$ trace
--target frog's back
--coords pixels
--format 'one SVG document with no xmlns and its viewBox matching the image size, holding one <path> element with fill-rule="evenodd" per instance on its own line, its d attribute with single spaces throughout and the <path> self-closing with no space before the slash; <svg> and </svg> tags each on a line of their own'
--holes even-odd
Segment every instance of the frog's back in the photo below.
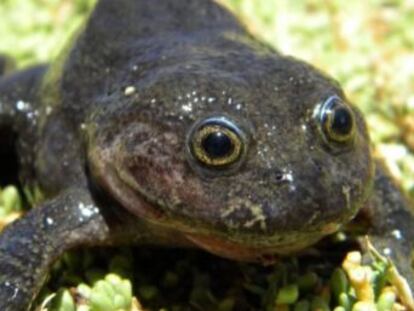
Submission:
<svg viewBox="0 0 414 311">
<path fill-rule="evenodd" d="M 190 33 L 199 30 L 206 31 L 219 28 L 219 29 L 240 30 L 240 25 L 237 19 L 227 11 L 213 1 L 205 0 L 154 0 L 150 1 L 142 0 L 120 0 L 116 1 L 106 0 L 101 0 L 98 4 L 93 13 L 89 26 L 89 32 L 99 29 L 103 31 L 108 30 L 107 26 L 111 26 L 111 36 L 114 41 L 125 41 L 125 36 L 144 37 L 152 37 L 162 33 L 181 32 Z M 106 31 L 104 37 L 108 37 Z"/>
<path fill-rule="evenodd" d="M 145 63 L 149 71 L 157 67 L 162 60 L 162 51 L 178 51 L 181 43 L 183 49 L 188 49 L 192 42 L 197 41 L 194 45 L 195 49 L 204 40 L 206 45 L 219 35 L 230 34 L 237 34 L 246 35 L 244 28 L 235 17 L 222 7 L 213 1 L 203 0 L 156 0 L 152 1 L 138 0 L 134 1 L 126 0 L 113 1 L 109 0 L 103 0 L 98 2 L 84 30 L 69 49 L 63 53 L 61 58 L 47 76 L 45 86 L 47 93 L 51 95 L 48 101 L 53 104 L 57 99 L 52 95 L 65 93 L 61 99 L 63 107 L 79 116 L 78 123 L 85 117 L 85 112 L 94 102 L 96 95 L 112 93 L 117 86 L 121 87 L 128 73 L 121 70 L 121 68 L 131 69 L 132 64 Z M 76 94 L 71 92 L 66 90 L 76 90 Z M 54 92 L 49 89 L 60 88 Z"/>
</svg>

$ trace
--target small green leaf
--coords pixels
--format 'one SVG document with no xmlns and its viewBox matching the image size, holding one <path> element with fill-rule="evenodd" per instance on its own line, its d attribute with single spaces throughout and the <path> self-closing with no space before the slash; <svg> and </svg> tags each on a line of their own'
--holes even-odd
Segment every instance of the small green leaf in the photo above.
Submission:
<svg viewBox="0 0 414 311">
<path fill-rule="evenodd" d="M 280 304 L 278 305 L 285 304 L 292 304 L 296 302 L 299 296 L 299 289 L 297 284 L 291 284 L 281 288 L 277 295 L 276 302 L 276 304 Z"/>
</svg>

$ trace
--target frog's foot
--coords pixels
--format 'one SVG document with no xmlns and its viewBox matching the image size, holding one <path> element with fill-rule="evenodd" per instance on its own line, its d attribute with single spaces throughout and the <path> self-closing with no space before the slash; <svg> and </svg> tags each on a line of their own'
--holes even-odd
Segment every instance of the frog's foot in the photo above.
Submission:
<svg viewBox="0 0 414 311">
<path fill-rule="evenodd" d="M 0 311 L 27 311 L 47 278 L 47 274 L 51 264 L 65 251 L 79 245 L 100 245 L 109 243 L 109 227 L 103 215 L 85 190 L 72 189 L 39 207 L 35 208 L 22 218 L 9 226 L 0 236 Z"/>
</svg>

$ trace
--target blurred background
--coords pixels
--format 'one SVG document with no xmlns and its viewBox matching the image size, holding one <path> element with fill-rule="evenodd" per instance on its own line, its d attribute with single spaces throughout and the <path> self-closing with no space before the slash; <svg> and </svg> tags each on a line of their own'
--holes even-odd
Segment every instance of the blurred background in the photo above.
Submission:
<svg viewBox="0 0 414 311">
<path fill-rule="evenodd" d="M 251 31 L 271 44 L 283 53 L 290 54 L 310 62 L 339 80 L 351 100 L 363 111 L 367 118 L 376 152 L 384 157 L 393 174 L 410 193 L 414 195 L 414 33 L 414 0 L 352 0 L 346 1 L 332 0 L 219 0 L 240 16 Z M 84 20 L 96 0 L 0 0 L 0 52 L 12 55 L 16 60 L 19 67 L 52 60 L 65 44 L 69 36 Z"/>
</svg>

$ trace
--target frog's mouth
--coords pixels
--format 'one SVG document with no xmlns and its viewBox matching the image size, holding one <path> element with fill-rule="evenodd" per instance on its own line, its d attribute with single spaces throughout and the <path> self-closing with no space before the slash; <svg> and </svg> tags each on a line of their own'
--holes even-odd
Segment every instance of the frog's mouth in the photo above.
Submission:
<svg viewBox="0 0 414 311">
<path fill-rule="evenodd" d="M 128 171 L 123 171 L 121 166 L 115 164 L 111 155 L 98 149 L 90 153 L 90 162 L 93 166 L 91 170 L 93 175 L 102 187 L 106 189 L 117 201 L 134 215 L 143 220 L 158 234 L 165 236 L 172 242 L 179 239 L 187 245 L 199 247 L 211 253 L 224 257 L 241 261 L 258 262 L 269 262 L 276 256 L 294 253 L 316 242 L 324 236 L 338 230 L 338 224 L 328 224 L 322 228 L 307 229 L 306 231 L 298 230 L 294 232 L 272 233 L 272 234 L 248 232 L 230 232 L 224 228 L 218 229 L 208 225 L 194 225 L 194 220 L 187 221 L 172 211 L 162 207 L 156 200 L 152 200 L 141 194 Z M 187 197 L 185 201 L 192 201 L 192 197 Z M 212 202 L 205 202 L 206 205 Z"/>
<path fill-rule="evenodd" d="M 254 262 L 258 262 L 264 264 L 270 264 L 277 260 L 280 256 L 296 253 L 315 243 L 322 238 L 318 233 L 313 239 L 306 235 L 306 239 L 295 239 L 294 243 L 291 242 L 277 245 L 278 246 L 270 246 L 252 245 L 247 245 L 244 243 L 236 242 L 219 238 L 212 236 L 206 236 L 194 234 L 186 234 L 186 237 L 197 246 L 209 252 L 219 256 L 239 261 Z"/>
<path fill-rule="evenodd" d="M 332 224 L 323 229 L 313 232 L 299 232 L 288 240 L 276 241 L 275 237 L 265 237 L 253 239 L 239 236 L 233 238 L 222 233 L 213 232 L 201 227 L 196 228 L 189 226 L 182 222 L 168 217 L 156 204 L 146 201 L 132 188 L 127 185 L 118 175 L 116 169 L 112 169 L 106 172 L 105 181 L 105 187 L 108 188 L 118 201 L 131 212 L 154 226 L 156 232 L 158 231 L 170 236 L 171 240 L 174 241 L 174 235 L 179 239 L 183 239 L 187 242 L 181 243 L 200 248 L 218 256 L 238 261 L 257 262 L 264 264 L 269 264 L 273 262 L 281 256 L 295 253 L 318 241 L 324 236 L 330 233 L 337 231 L 339 225 Z"/>
</svg>

